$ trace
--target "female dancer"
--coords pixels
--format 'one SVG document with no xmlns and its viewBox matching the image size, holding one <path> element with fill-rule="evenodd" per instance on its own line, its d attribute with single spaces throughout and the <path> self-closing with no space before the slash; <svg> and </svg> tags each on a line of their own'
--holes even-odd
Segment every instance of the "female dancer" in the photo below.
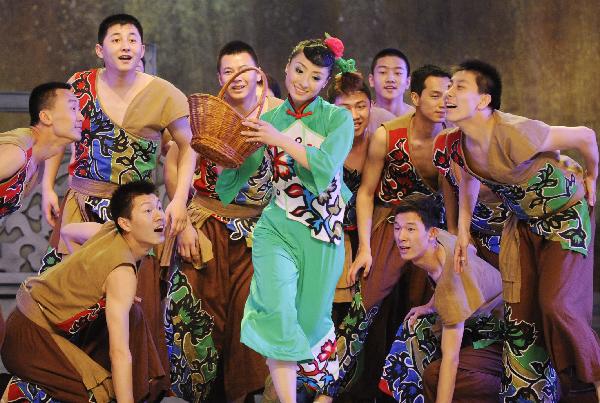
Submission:
<svg viewBox="0 0 600 403">
<path fill-rule="evenodd" d="M 329 367 L 327 361 L 335 359 L 335 336 L 331 315 L 333 295 L 344 261 L 343 228 L 342 223 L 349 192 L 342 180 L 343 163 L 351 149 L 353 138 L 353 123 L 348 111 L 330 104 L 317 96 L 330 79 L 336 60 L 342 57 L 343 45 L 339 39 L 329 37 L 324 40 L 308 40 L 300 42 L 293 50 L 286 67 L 285 85 L 289 94 L 285 103 L 263 115 L 262 120 L 250 119 L 244 123 L 252 130 L 242 132 L 249 142 L 264 142 L 266 155 L 272 160 L 274 196 L 263 212 L 254 232 L 253 255 L 254 274 L 241 328 L 241 341 L 267 358 L 267 362 L 278 397 L 282 403 L 296 402 L 296 371 L 298 363 L 318 367 Z M 224 204 L 230 202 L 263 158 L 258 151 L 245 161 L 239 169 L 223 171 L 217 183 L 217 191 Z M 336 373 L 325 373 L 321 379 L 325 382 L 334 378 Z"/>
</svg>

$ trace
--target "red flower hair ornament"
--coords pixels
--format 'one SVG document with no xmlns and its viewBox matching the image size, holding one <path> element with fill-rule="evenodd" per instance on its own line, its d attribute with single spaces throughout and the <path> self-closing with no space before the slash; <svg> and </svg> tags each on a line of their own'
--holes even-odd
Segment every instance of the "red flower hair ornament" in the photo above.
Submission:
<svg viewBox="0 0 600 403">
<path fill-rule="evenodd" d="M 335 59 L 335 63 L 338 67 L 341 74 L 353 72 L 357 72 L 355 62 L 353 59 L 345 59 L 342 57 L 344 52 L 344 44 L 339 38 L 333 37 L 327 33 L 325 33 L 325 38 L 323 42 L 330 50 L 333 54 Z"/>
<path fill-rule="evenodd" d="M 338 38 L 330 36 L 328 33 L 325 33 L 325 38 L 323 42 L 331 51 L 336 59 L 338 59 L 342 57 L 344 52 L 344 45 L 342 41 Z"/>
</svg>

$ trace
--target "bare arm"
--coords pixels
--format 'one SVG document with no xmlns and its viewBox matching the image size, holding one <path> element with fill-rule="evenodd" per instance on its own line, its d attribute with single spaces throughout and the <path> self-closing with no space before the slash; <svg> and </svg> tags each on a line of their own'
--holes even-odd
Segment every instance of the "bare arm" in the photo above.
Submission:
<svg viewBox="0 0 600 403">
<path fill-rule="evenodd" d="M 4 144 L 0 146 L 0 182 L 10 178 L 24 166 L 26 162 L 26 157 L 24 152 L 21 148 L 16 145 L 12 144 Z"/>
<path fill-rule="evenodd" d="M 65 243 L 70 254 L 73 253 L 90 238 L 96 234 L 101 228 L 103 224 L 95 222 L 82 222 L 78 223 L 71 223 L 61 227 L 60 234 L 62 239 Z"/>
<path fill-rule="evenodd" d="M 459 205 L 458 228 L 458 234 L 455 248 L 454 261 L 455 271 L 462 272 L 464 267 L 468 264 L 468 250 L 470 238 L 470 226 L 473 212 L 481 184 L 478 180 L 465 171 L 461 169 L 460 173 L 459 188 Z"/>
<path fill-rule="evenodd" d="M 164 162 L 164 178 L 166 190 L 168 196 L 170 200 L 173 200 L 177 187 L 178 170 L 177 168 L 179 156 L 179 149 L 177 145 L 173 142 L 169 148 L 166 154 Z"/>
<path fill-rule="evenodd" d="M 586 172 L 584 180 L 585 184 L 588 201 L 591 206 L 595 205 L 596 191 L 596 183 L 598 175 L 599 154 L 595 131 L 583 126 L 576 127 L 552 126 L 546 140 L 541 146 L 540 151 L 553 151 L 557 150 L 561 151 L 572 150 L 576 150 L 583 158 L 585 166 Z"/>
<path fill-rule="evenodd" d="M 62 160 L 64 155 L 64 147 L 62 151 L 45 161 L 45 167 L 42 180 L 42 212 L 47 222 L 53 227 L 56 225 L 56 219 L 59 215 L 60 207 L 58 201 L 58 197 L 54 189 L 56 177 Z"/>
<path fill-rule="evenodd" d="M 182 117 L 171 123 L 168 128 L 179 150 L 177 162 L 177 184 L 171 201 L 165 210 L 167 222 L 170 227 L 170 236 L 175 236 L 184 229 L 187 223 L 187 210 L 186 206 L 189 188 L 191 184 L 196 161 L 196 154 L 192 149 L 190 145 L 191 137 L 191 131 L 188 119 L 186 117 Z"/>
<path fill-rule="evenodd" d="M 441 177 L 441 187 L 444 200 L 445 213 L 448 230 L 449 233 L 456 235 L 458 232 L 458 202 L 457 197 L 454 190 L 448 181 L 445 177 Z"/>
<path fill-rule="evenodd" d="M 349 270 L 349 275 L 348 283 L 351 284 L 356 281 L 356 275 L 359 269 L 364 267 L 364 276 L 367 276 L 370 270 L 372 261 L 370 240 L 371 240 L 372 221 L 374 206 L 374 195 L 379 184 L 387 149 L 387 133 L 384 127 L 379 127 L 375 132 L 370 142 L 366 159 L 361 176 L 361 183 L 357 193 L 356 203 L 359 244 L 356 257 Z"/>
<path fill-rule="evenodd" d="M 444 326 L 442 332 L 442 341 L 441 343 L 442 357 L 437 388 L 437 392 L 436 403 L 451 403 L 455 387 L 456 375 L 459 361 L 459 357 L 464 328 L 464 321 L 458 324 L 450 326 Z"/>
<path fill-rule="evenodd" d="M 113 384 L 117 401 L 121 403 L 134 402 L 133 391 L 132 359 L 129 344 L 129 314 L 134 300 L 136 289 L 136 277 L 132 267 L 128 266 L 120 266 L 113 270 L 108 276 L 105 284 L 106 288 L 106 318 L 109 334 L 109 349 Z"/>
</svg>

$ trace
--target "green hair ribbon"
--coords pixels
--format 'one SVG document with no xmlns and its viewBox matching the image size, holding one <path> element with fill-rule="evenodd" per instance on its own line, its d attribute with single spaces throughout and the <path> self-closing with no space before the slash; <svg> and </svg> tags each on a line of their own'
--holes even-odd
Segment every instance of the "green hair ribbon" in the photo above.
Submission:
<svg viewBox="0 0 600 403">
<path fill-rule="evenodd" d="M 335 62 L 340 71 L 340 74 L 356 72 L 357 71 L 356 67 L 356 63 L 354 59 L 350 58 L 348 59 L 344 59 L 340 57 L 340 58 L 336 59 Z"/>
</svg>

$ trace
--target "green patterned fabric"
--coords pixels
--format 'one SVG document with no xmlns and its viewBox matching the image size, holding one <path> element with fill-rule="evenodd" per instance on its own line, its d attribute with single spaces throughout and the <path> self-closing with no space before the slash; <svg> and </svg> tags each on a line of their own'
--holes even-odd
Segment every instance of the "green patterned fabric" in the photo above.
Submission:
<svg viewBox="0 0 600 403">
<path fill-rule="evenodd" d="M 173 392 L 179 397 L 191 402 L 200 402 L 206 399 L 209 394 L 214 380 L 217 374 L 218 353 L 214 345 L 211 334 L 214 324 L 213 318 L 203 309 L 201 301 L 192 294 L 192 289 L 185 274 L 180 271 L 177 264 L 176 269 L 171 277 L 168 298 L 168 305 L 165 320 L 165 326 L 170 365 L 170 373 Z"/>
</svg>

